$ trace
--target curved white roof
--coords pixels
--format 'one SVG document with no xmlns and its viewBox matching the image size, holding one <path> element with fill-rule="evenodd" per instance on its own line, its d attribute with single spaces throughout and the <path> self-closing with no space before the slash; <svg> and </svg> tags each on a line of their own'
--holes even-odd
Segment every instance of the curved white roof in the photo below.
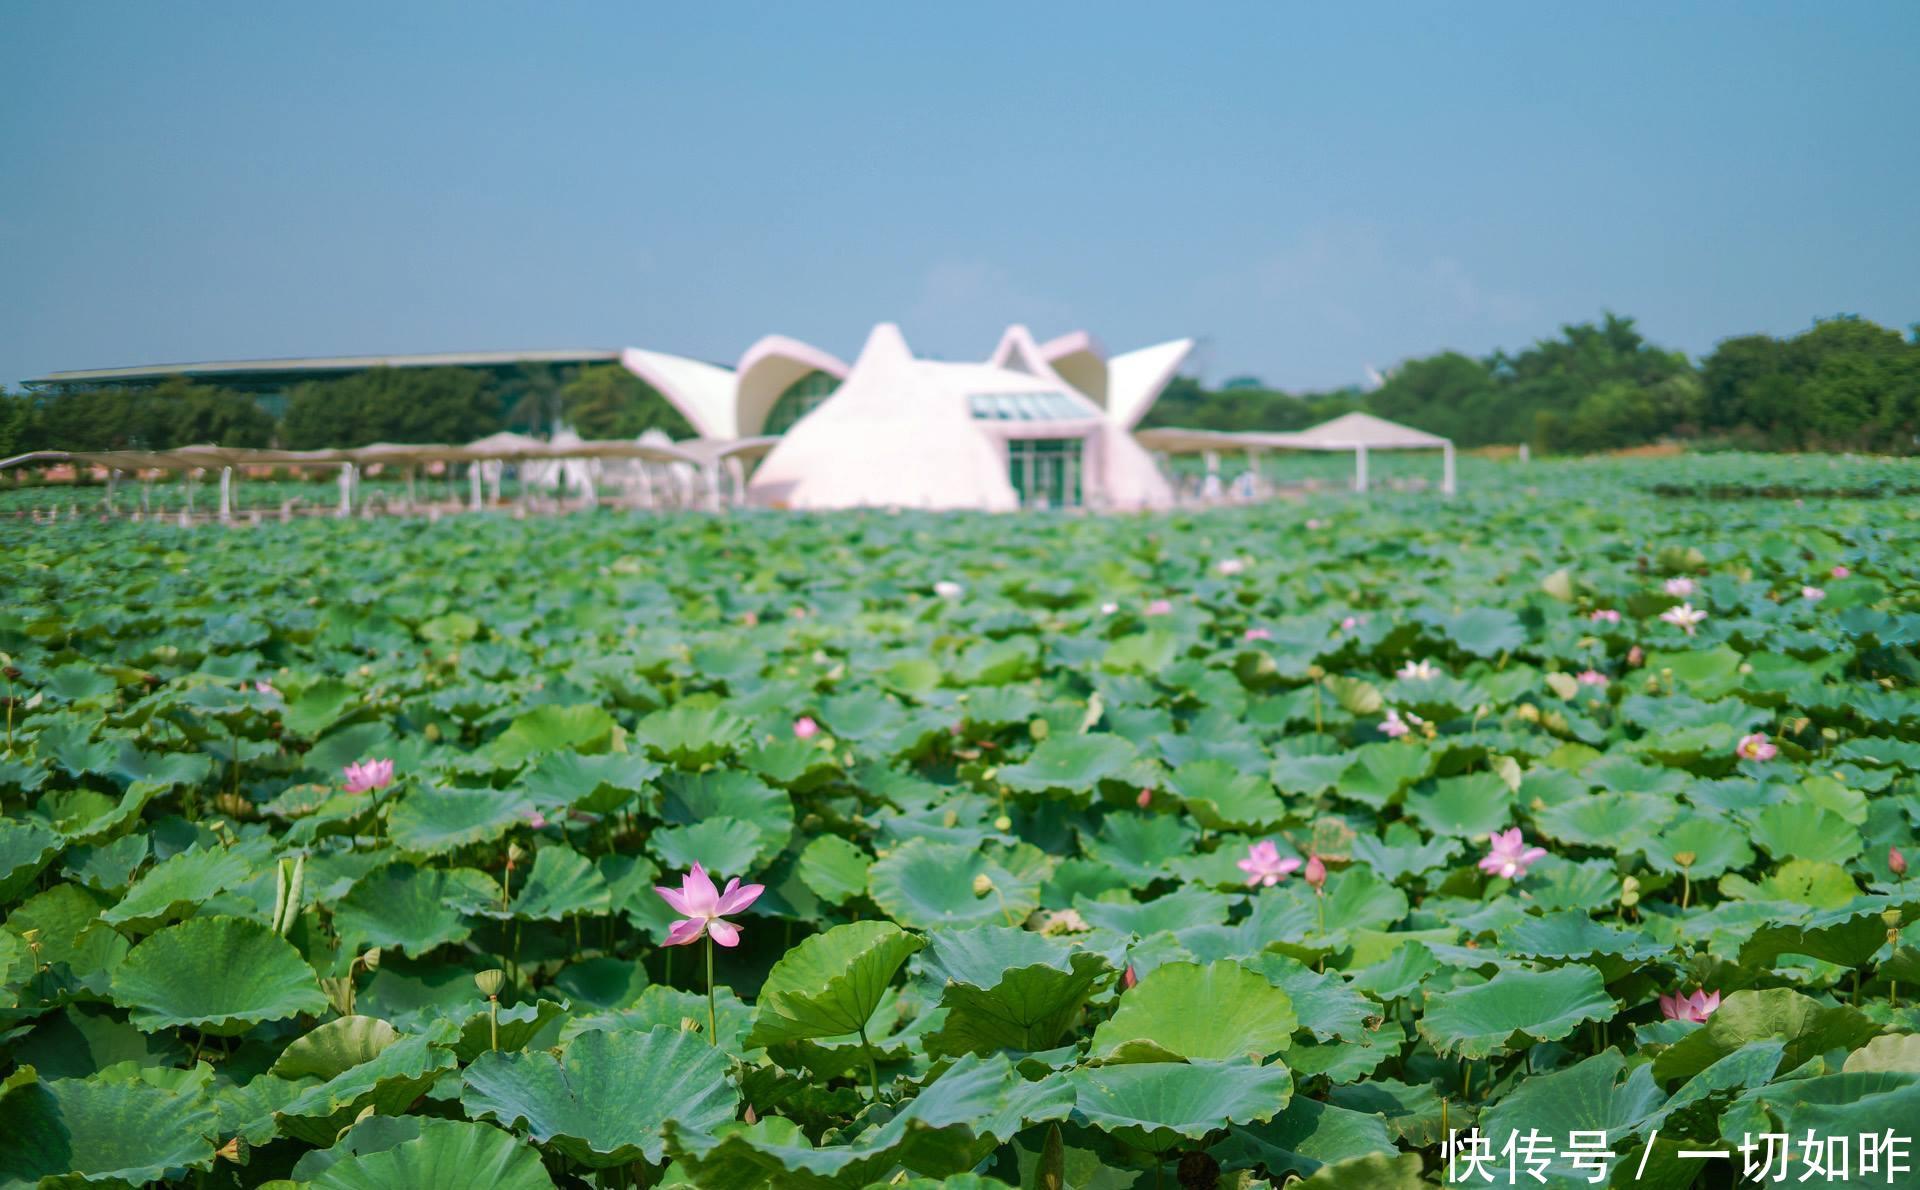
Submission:
<svg viewBox="0 0 1920 1190">
<path fill-rule="evenodd" d="M 769 413 L 781 394 L 792 384 L 816 370 L 843 380 L 849 371 L 847 365 L 835 356 L 811 345 L 782 335 L 767 335 L 743 353 L 735 371 L 735 389 L 736 427 L 739 434 L 749 436 L 760 434 Z"/>
<path fill-rule="evenodd" d="M 620 362 L 629 371 L 653 387 L 685 416 L 700 436 L 731 439 L 740 436 L 735 400 L 735 374 L 725 368 L 691 359 L 629 347 L 621 353 Z"/>
<path fill-rule="evenodd" d="M 1109 416 L 1118 424 L 1130 430 L 1137 424 L 1172 379 L 1195 346 L 1193 339 L 1180 339 L 1116 356 L 1107 362 L 1107 395 L 1106 406 Z"/>
</svg>

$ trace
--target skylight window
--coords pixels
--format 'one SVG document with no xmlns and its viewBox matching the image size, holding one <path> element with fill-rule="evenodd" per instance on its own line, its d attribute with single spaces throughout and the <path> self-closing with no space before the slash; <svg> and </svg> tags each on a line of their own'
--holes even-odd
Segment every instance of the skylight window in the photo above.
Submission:
<svg viewBox="0 0 1920 1190">
<path fill-rule="evenodd" d="M 982 420 L 1031 422 L 1081 419 L 1088 416 L 1083 407 L 1070 396 L 1057 392 L 971 394 L 968 398 L 970 413 L 974 419 Z"/>
</svg>

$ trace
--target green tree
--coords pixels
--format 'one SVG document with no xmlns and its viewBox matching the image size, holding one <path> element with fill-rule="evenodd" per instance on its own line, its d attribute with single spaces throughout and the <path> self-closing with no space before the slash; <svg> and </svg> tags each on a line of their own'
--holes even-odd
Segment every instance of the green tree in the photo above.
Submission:
<svg viewBox="0 0 1920 1190">
<path fill-rule="evenodd" d="M 649 429 L 659 428 L 675 439 L 695 436 L 692 427 L 680 413 L 655 390 L 618 364 L 583 366 L 559 389 L 558 402 L 561 419 L 587 439 L 635 438 Z"/>
<path fill-rule="evenodd" d="M 501 427 L 500 398 L 491 379 L 475 369 L 445 368 L 376 368 L 336 379 L 303 383 L 292 391 L 281 434 L 289 447 L 303 449 L 358 447 L 378 442 L 415 443 L 463 443 L 493 432 Z"/>
</svg>

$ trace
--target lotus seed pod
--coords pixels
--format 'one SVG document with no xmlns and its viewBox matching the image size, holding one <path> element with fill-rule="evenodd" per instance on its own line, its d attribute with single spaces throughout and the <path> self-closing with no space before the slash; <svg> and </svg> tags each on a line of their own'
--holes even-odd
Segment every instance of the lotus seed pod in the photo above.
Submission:
<svg viewBox="0 0 1920 1190">
<path fill-rule="evenodd" d="M 1036 741 L 1043 741 L 1048 738 L 1050 727 L 1047 721 L 1041 718 L 1035 718 L 1029 722 L 1029 733 L 1031 738 Z"/>
<path fill-rule="evenodd" d="M 508 859 L 512 862 L 517 864 L 526 857 L 526 851 L 517 843 L 510 843 L 508 850 Z"/>
<path fill-rule="evenodd" d="M 1683 868 L 1690 868 L 1697 860 L 1697 854 L 1692 851 L 1680 851 L 1674 853 L 1674 861 Z"/>
<path fill-rule="evenodd" d="M 1318 682 L 1326 676 L 1326 670 L 1317 664 L 1307 666 L 1306 675 L 1312 682 Z"/>
<path fill-rule="evenodd" d="M 360 961 L 363 967 L 370 972 L 379 969 L 383 949 L 375 947 L 368 950 L 362 955 Z"/>
<path fill-rule="evenodd" d="M 482 994 L 490 998 L 497 997 L 504 983 L 504 970 L 494 968 L 477 972 L 474 976 L 474 982 Z"/>
<path fill-rule="evenodd" d="M 945 828 L 951 829 L 957 825 L 958 817 L 956 810 L 949 809 L 944 813 L 942 821 Z"/>
<path fill-rule="evenodd" d="M 977 897 L 983 897 L 995 889 L 994 883 L 987 874 L 982 873 L 975 876 L 972 882 L 972 892 Z"/>
<path fill-rule="evenodd" d="M 1538 722 L 1540 718 L 1540 713 L 1537 707 L 1529 703 L 1523 703 L 1518 707 L 1517 714 L 1523 720 L 1529 722 Z"/>
<path fill-rule="evenodd" d="M 1633 908 L 1638 904 L 1640 893 L 1640 883 L 1635 877 L 1629 876 L 1623 879 L 1620 899 L 1623 908 Z"/>
<path fill-rule="evenodd" d="M 997 817 L 994 821 L 993 825 L 996 830 L 1004 833 L 1012 830 L 1012 821 L 1009 816 L 1003 814 Z"/>
</svg>

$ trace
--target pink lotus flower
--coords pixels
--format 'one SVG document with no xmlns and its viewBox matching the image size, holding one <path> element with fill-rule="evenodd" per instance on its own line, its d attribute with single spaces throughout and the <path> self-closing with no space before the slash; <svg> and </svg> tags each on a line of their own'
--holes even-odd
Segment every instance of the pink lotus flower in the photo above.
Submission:
<svg viewBox="0 0 1920 1190">
<path fill-rule="evenodd" d="M 1663 994 L 1659 996 L 1659 1002 L 1664 1019 L 1705 1024 L 1708 1018 L 1720 1005 L 1721 997 L 1719 992 L 1708 994 L 1702 989 L 1697 989 L 1690 997 L 1678 992 L 1671 996 Z"/>
<path fill-rule="evenodd" d="M 1325 522 L 1317 518 L 1311 518 L 1306 522 L 1306 526 L 1309 531 L 1317 531 L 1325 526 Z"/>
<path fill-rule="evenodd" d="M 1908 869 L 1908 861 L 1897 845 L 1889 846 L 1888 859 L 1888 868 L 1897 879 L 1903 879 L 1904 875 Z"/>
<path fill-rule="evenodd" d="M 1143 809 L 1150 808 L 1152 801 L 1152 789 L 1144 788 L 1140 790 L 1136 800 L 1137 805 Z"/>
<path fill-rule="evenodd" d="M 754 627 L 758 625 L 759 621 L 759 617 L 756 611 L 749 610 L 742 613 L 741 618 L 742 624 L 747 627 Z"/>
<path fill-rule="evenodd" d="M 1547 855 L 1543 848 L 1526 846 L 1521 829 L 1516 827 L 1504 832 L 1495 832 L 1489 836 L 1490 852 L 1477 864 L 1482 870 L 1509 880 L 1524 878 L 1529 867 Z"/>
<path fill-rule="evenodd" d="M 809 716 L 801 716 L 795 720 L 792 726 L 793 735 L 797 738 L 803 740 L 811 739 L 818 734 L 819 726 L 815 720 Z"/>
<path fill-rule="evenodd" d="M 256 681 L 253 686 L 255 692 L 271 700 L 281 700 L 283 697 L 281 693 L 270 681 Z"/>
<path fill-rule="evenodd" d="M 346 792 L 356 794 L 381 790 L 391 785 L 394 774 L 394 765 L 392 759 L 373 759 L 349 764 L 344 769 Z"/>
<path fill-rule="evenodd" d="M 1115 614 L 1119 611 L 1119 606 L 1117 602 L 1108 601 L 1101 605 L 1100 611 L 1103 616 L 1110 616 Z"/>
<path fill-rule="evenodd" d="M 1809 585 L 1801 587 L 1801 595 L 1804 600 L 1814 602 L 1824 599 L 1825 593 L 1823 589 Z"/>
<path fill-rule="evenodd" d="M 1640 646 L 1635 645 L 1630 647 L 1627 657 L 1627 666 L 1637 668 L 1644 663 L 1644 653 Z"/>
<path fill-rule="evenodd" d="M 1418 661 L 1409 661 L 1396 672 L 1397 677 L 1408 680 L 1425 680 L 1437 677 L 1440 673 L 1439 669 L 1428 660 L 1423 659 Z"/>
<path fill-rule="evenodd" d="M 1736 746 L 1736 754 L 1742 759 L 1760 761 L 1772 760 L 1778 753 L 1777 745 L 1771 742 L 1764 733 L 1752 733 L 1741 738 Z"/>
<path fill-rule="evenodd" d="M 1605 623 L 1617 625 L 1621 622 L 1621 613 L 1614 609 L 1595 609 L 1590 616 L 1590 621 L 1597 623 Z"/>
<path fill-rule="evenodd" d="M 1690 604 L 1684 602 L 1661 612 L 1659 619 L 1680 628 L 1689 636 L 1694 634 L 1696 626 L 1707 618 L 1707 613 L 1703 610 L 1692 608 Z"/>
<path fill-rule="evenodd" d="M 1844 579 L 1850 576 L 1851 572 L 1847 566 L 1843 565 L 1835 565 L 1830 572 L 1832 578 L 1837 579 Z"/>
<path fill-rule="evenodd" d="M 735 947 L 739 940 L 739 928 L 723 918 L 728 915 L 738 914 L 750 906 L 764 891 L 764 886 L 757 884 L 742 886 L 737 878 L 730 879 L 724 891 L 719 891 L 697 861 L 684 877 L 679 890 L 656 886 L 655 891 L 674 911 L 683 915 L 683 919 L 672 923 L 665 944 L 670 946 L 691 944 L 705 934 L 721 946 Z"/>
<path fill-rule="evenodd" d="M 1328 874 L 1326 866 L 1317 853 L 1312 853 L 1308 858 L 1303 875 L 1305 882 L 1318 893 L 1324 888 Z"/>
<path fill-rule="evenodd" d="M 1161 616 L 1170 614 L 1172 610 L 1172 603 L 1163 597 L 1152 601 L 1147 605 L 1144 612 L 1145 616 Z"/>
<path fill-rule="evenodd" d="M 1248 857 L 1237 862 L 1237 866 L 1247 874 L 1247 885 L 1252 886 L 1273 886 L 1292 872 L 1301 867 L 1301 860 L 1291 857 L 1282 858 L 1272 840 L 1263 840 L 1248 847 Z"/>
<path fill-rule="evenodd" d="M 545 828 L 549 822 L 538 809 L 529 809 L 524 812 L 528 820 L 528 824 L 531 829 L 538 830 Z"/>
<path fill-rule="evenodd" d="M 1343 631 L 1351 631 L 1355 629 L 1360 622 L 1358 617 L 1350 615 L 1342 619 L 1340 623 L 1340 629 Z"/>
<path fill-rule="evenodd" d="M 1264 626 L 1246 629 L 1242 639 L 1249 642 L 1259 640 L 1272 640 L 1272 631 Z"/>
<path fill-rule="evenodd" d="M 1576 675 L 1576 681 L 1581 684 L 1599 687 L 1607 686 L 1609 680 L 1607 676 L 1594 669 L 1589 668 Z"/>
<path fill-rule="evenodd" d="M 964 593 L 964 588 L 962 584 L 949 580 L 940 580 L 933 585 L 933 591 L 939 598 L 947 600 L 958 600 Z"/>
<path fill-rule="evenodd" d="M 1234 576 L 1243 572 L 1247 564 L 1245 560 L 1240 558 L 1227 558 L 1217 564 L 1217 572 L 1224 576 Z"/>
<path fill-rule="evenodd" d="M 1682 576 L 1668 579 L 1664 584 L 1665 593 L 1671 596 L 1683 598 L 1692 594 L 1695 589 L 1695 584 L 1691 578 Z"/>
<path fill-rule="evenodd" d="M 1397 739 L 1408 734 L 1411 729 L 1407 723 L 1401 718 L 1397 710 L 1389 708 L 1383 721 L 1376 728 L 1391 739 Z"/>
</svg>

